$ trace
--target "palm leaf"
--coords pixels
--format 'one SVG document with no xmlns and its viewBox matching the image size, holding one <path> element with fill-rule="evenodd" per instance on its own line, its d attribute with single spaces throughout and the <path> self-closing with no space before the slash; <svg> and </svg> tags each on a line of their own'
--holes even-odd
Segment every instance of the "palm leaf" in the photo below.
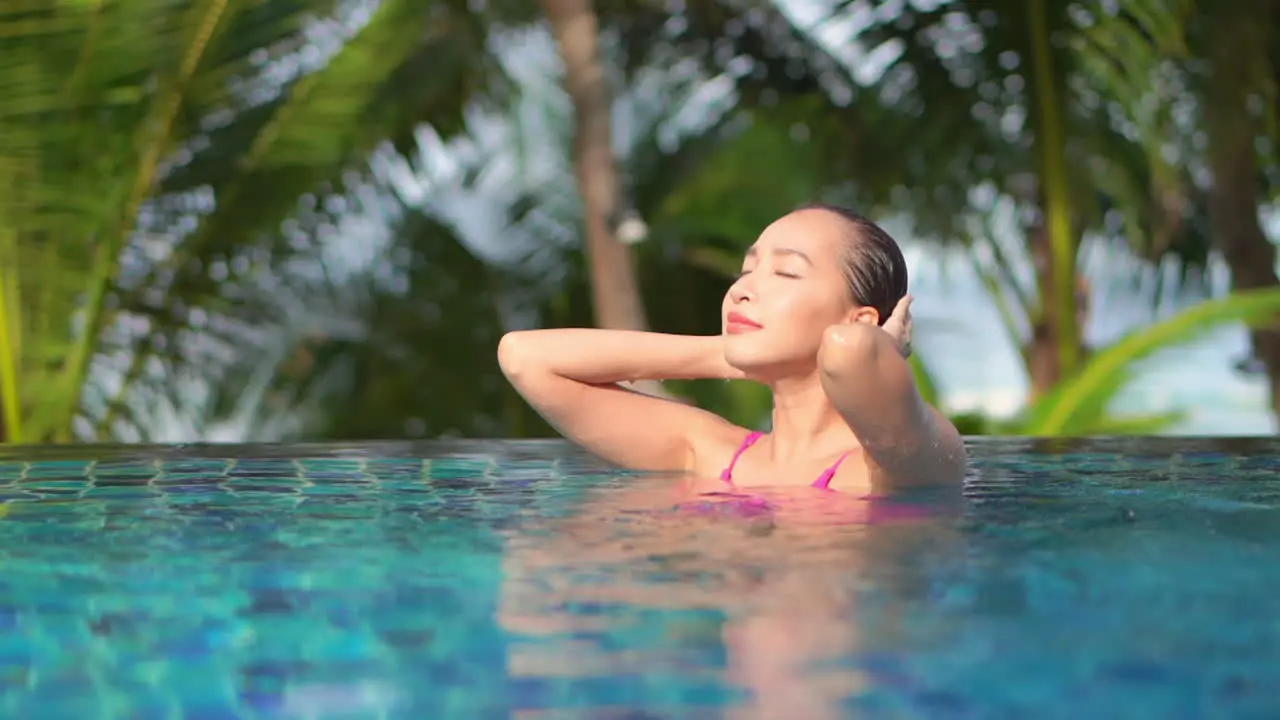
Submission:
<svg viewBox="0 0 1280 720">
<path fill-rule="evenodd" d="M 1184 410 L 1173 410 L 1168 412 L 1102 417 L 1086 428 L 1082 428 L 1075 434 L 1084 435 L 1126 435 L 1147 436 L 1158 435 L 1184 421 L 1189 414 Z"/>
<path fill-rule="evenodd" d="M 1111 346 L 1096 353 L 1075 376 L 1057 386 L 1032 408 L 1024 426 L 1025 433 L 1033 435 L 1068 435 L 1082 432 L 1082 426 L 1104 416 L 1106 409 L 1130 378 L 1135 365 L 1154 353 L 1192 340 L 1208 331 L 1229 323 L 1243 322 L 1252 324 L 1270 321 L 1280 310 L 1280 288 L 1236 292 L 1222 298 L 1203 302 L 1189 308 L 1168 319 L 1129 335 Z"/>
<path fill-rule="evenodd" d="M 8 92 L 0 120 L 0 183 L 13 185 L 13 193 L 0 193 L 0 219 L 8 230 L 0 251 L 12 264 L 4 281 L 6 297 L 6 375 L 16 374 L 22 378 L 19 389 L 6 388 L 3 403 L 10 410 L 4 434 L 11 441 L 67 440 L 98 348 L 99 333 L 115 314 L 108 306 L 122 261 L 137 253 L 132 244 L 147 202 L 168 158 L 189 133 L 191 118 L 204 115 L 230 95 L 227 78 L 250 67 L 251 47 L 245 47 L 242 20 L 251 15 L 260 28 L 285 36 L 304 12 L 323 3 L 212 0 L 163 3 L 63 3 L 39 0 L 26 4 L 22 13 L 0 14 L 0 35 L 8 38 L 0 69 Z M 266 24 L 260 9 L 268 5 L 276 26 Z"/>
<path fill-rule="evenodd" d="M 278 223 L 296 211 L 297 198 L 359 165 L 382 139 L 402 143 L 422 119 L 447 127 L 489 76 L 484 62 L 482 23 L 458 3 L 365 2 L 373 14 L 319 71 L 306 67 L 281 79 L 280 67 L 299 58 L 310 30 L 304 19 L 334 17 L 336 0 L 185 0 L 163 3 L 65 3 L 36 0 L 21 14 L 0 13 L 0 35 L 7 38 L 0 71 L 8 95 L 0 114 L 0 187 L 14 192 L 0 192 L 0 259 L 4 260 L 0 377 L 5 438 L 25 441 L 68 440 L 74 415 L 91 407 L 104 431 L 131 408 L 123 394 L 155 364 L 171 382 L 178 373 L 211 370 L 227 347 L 243 341 L 251 325 L 281 313 L 280 305 L 245 303 L 245 287 L 270 285 L 270 269 L 288 265 L 291 257 L 316 251 L 280 242 Z M 94 365 L 117 362 L 127 357 L 124 375 Z M 227 267 L 252 269 L 223 279 L 212 271 Z M 115 377 L 113 390 L 93 387 L 99 377 Z M 182 226 L 199 218 L 194 234 Z M 148 328 L 128 331 L 123 321 Z M 213 211 L 204 195 L 213 190 Z"/>
</svg>

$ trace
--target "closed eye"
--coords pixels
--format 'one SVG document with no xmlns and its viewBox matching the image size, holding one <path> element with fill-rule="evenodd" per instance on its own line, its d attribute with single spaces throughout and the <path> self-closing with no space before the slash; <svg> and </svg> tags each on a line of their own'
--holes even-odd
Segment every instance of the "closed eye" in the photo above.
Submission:
<svg viewBox="0 0 1280 720">
<path fill-rule="evenodd" d="M 780 271 L 776 271 L 775 274 L 779 276 L 790 278 L 794 278 L 798 279 L 800 276 L 794 273 Z"/>
</svg>

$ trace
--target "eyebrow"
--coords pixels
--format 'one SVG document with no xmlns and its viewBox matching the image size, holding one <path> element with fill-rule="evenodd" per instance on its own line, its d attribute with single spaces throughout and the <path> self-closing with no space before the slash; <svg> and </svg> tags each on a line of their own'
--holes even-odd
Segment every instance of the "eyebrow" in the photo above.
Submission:
<svg viewBox="0 0 1280 720">
<path fill-rule="evenodd" d="M 770 253 L 775 256 L 794 256 L 799 258 L 811 266 L 815 265 L 812 260 L 806 253 L 797 249 L 785 247 L 775 248 Z M 758 249 L 753 245 L 746 251 L 746 257 L 750 258 L 758 256 Z"/>
</svg>

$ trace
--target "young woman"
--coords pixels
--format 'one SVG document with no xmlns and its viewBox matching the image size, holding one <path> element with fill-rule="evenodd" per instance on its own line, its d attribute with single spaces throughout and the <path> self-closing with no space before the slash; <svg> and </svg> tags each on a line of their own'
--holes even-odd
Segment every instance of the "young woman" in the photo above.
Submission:
<svg viewBox="0 0 1280 720">
<path fill-rule="evenodd" d="M 523 397 L 563 435 L 602 458 L 629 469 L 685 472 L 740 487 L 806 485 L 867 495 L 881 495 L 903 487 L 961 483 L 967 457 L 957 429 L 918 395 L 908 363 L 911 325 L 905 261 L 895 241 L 876 224 L 846 209 L 814 204 L 788 214 L 767 227 L 746 254 L 740 276 L 723 299 L 723 335 L 693 336 L 591 329 L 550 329 L 507 333 L 497 350 L 503 371 Z M 619 383 L 674 378 L 748 379 L 766 384 L 773 391 L 774 407 L 770 434 L 751 432 L 703 410 L 624 389 Z"/>
</svg>

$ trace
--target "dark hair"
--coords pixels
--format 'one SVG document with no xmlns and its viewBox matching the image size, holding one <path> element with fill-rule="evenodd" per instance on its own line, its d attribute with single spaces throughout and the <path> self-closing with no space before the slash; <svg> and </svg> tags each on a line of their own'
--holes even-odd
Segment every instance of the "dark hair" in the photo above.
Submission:
<svg viewBox="0 0 1280 720">
<path fill-rule="evenodd" d="M 850 230 L 842 268 L 853 301 L 860 305 L 875 308 L 879 314 L 879 324 L 883 325 L 889 318 L 899 300 L 908 293 L 908 272 L 904 256 L 896 241 L 879 225 L 850 209 L 826 203 L 809 203 L 796 210 L 820 210 L 833 213 L 843 220 Z"/>
</svg>

